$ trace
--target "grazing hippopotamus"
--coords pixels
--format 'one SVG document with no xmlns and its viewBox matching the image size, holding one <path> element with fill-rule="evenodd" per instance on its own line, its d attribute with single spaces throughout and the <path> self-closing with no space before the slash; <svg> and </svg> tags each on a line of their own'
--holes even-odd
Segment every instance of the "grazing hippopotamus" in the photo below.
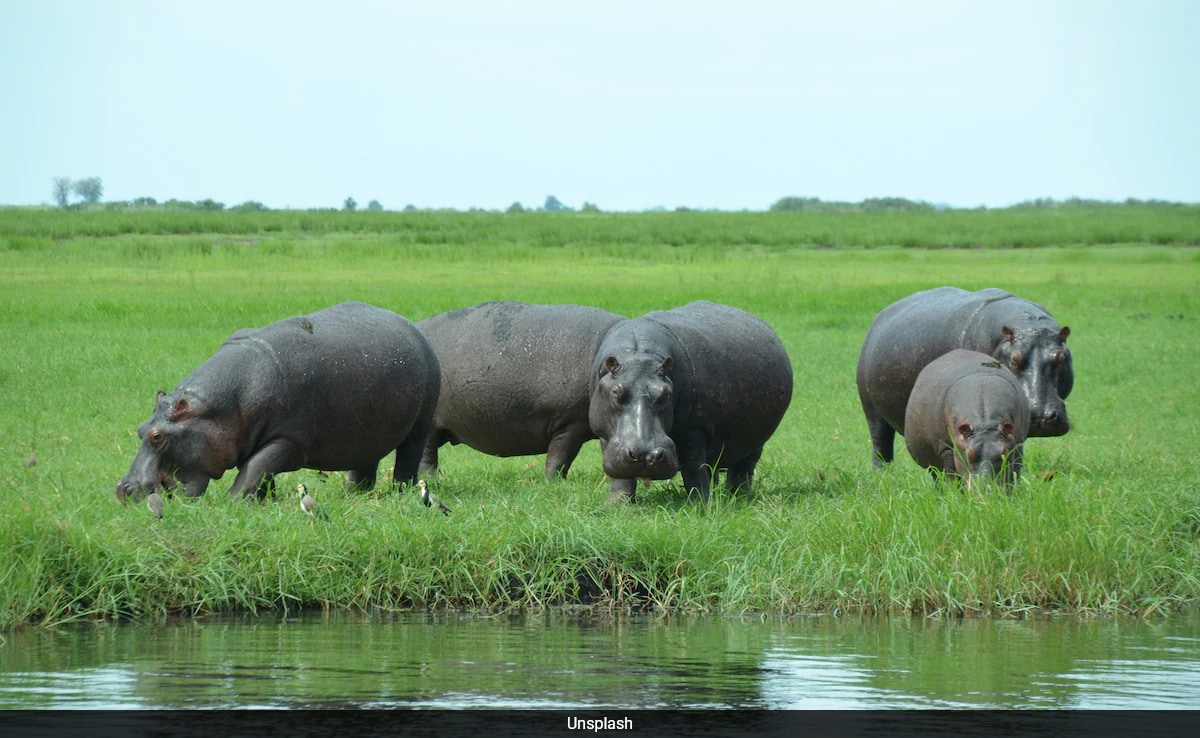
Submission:
<svg viewBox="0 0 1200 738">
<path fill-rule="evenodd" d="M 787 352 L 775 332 L 759 318 L 733 307 L 703 301 L 617 323 L 605 338 L 595 358 L 589 417 L 592 430 L 601 440 L 604 470 L 611 479 L 609 501 L 634 501 L 637 479 L 668 479 L 680 471 L 686 490 L 707 500 L 714 472 L 725 470 L 728 490 L 750 489 L 753 472 L 766 442 L 777 428 L 790 403 L 793 372 Z"/>
<path fill-rule="evenodd" d="M 439 448 L 446 443 L 463 443 L 483 453 L 499 457 L 546 454 L 545 476 L 549 480 L 558 475 L 565 476 L 584 443 L 595 437 L 587 423 L 592 364 L 603 337 L 622 317 L 600 309 L 575 305 L 540 305 L 517 302 L 490 302 L 433 316 L 418 323 L 440 358 L 442 388 L 433 425 L 421 462 L 421 475 L 436 474 Z"/>
<path fill-rule="evenodd" d="M 895 432 L 904 433 L 904 416 L 912 388 L 920 371 L 934 359 L 958 347 L 989 354 L 1014 374 L 1023 390 L 1029 406 L 1031 438 L 1066 434 L 1070 427 L 1064 400 L 1073 388 L 1072 356 L 1065 342 L 1071 331 L 1061 326 L 1041 306 L 998 289 L 986 289 L 974 293 L 948 286 L 915 293 L 882 310 L 869 328 L 857 365 L 857 386 L 872 440 L 874 465 L 879 466 L 893 459 Z"/>
<path fill-rule="evenodd" d="M 906 447 L 916 462 L 931 470 L 940 469 L 948 475 L 966 479 L 969 488 L 976 478 L 992 478 L 1009 488 L 1019 479 L 1022 460 L 1022 445 L 1029 432 L 1029 409 L 1025 394 L 1013 373 L 990 355 L 966 349 L 955 349 L 932 361 L 918 375 L 908 402 L 904 423 Z"/>
<path fill-rule="evenodd" d="M 159 391 L 154 414 L 137 428 L 142 442 L 128 474 L 116 485 L 117 498 L 142 495 L 180 482 L 188 496 L 197 497 L 229 468 L 239 468 L 230 495 L 268 494 L 274 474 L 302 468 L 349 471 L 349 484 L 368 489 L 374 485 L 379 461 L 393 449 L 397 452 L 393 478 L 399 482 L 415 482 L 421 454 L 436 406 L 440 382 L 438 361 L 430 343 L 410 321 L 390 311 L 360 303 L 343 303 L 306 316 L 289 318 L 265 327 L 235 332 L 211 358 L 186 377 L 170 395 Z"/>
</svg>

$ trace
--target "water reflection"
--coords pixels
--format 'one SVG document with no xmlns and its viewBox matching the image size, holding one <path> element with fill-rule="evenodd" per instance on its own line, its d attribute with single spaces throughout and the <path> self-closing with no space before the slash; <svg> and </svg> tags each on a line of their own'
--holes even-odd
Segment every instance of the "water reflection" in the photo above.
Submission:
<svg viewBox="0 0 1200 738">
<path fill-rule="evenodd" d="M 111 624 L 14 631 L 0 649 L 0 709 L 49 708 L 320 707 L 686 708 L 938 708 L 942 707 L 1191 708 L 1200 703 L 1200 617 L 1195 613 L 1155 622 L 1124 620 L 963 621 L 813 617 L 782 620 L 543 615 L 490 617 L 446 613 L 396 616 L 308 615 L 299 618 L 249 617 L 173 621 L 165 624 Z"/>
</svg>

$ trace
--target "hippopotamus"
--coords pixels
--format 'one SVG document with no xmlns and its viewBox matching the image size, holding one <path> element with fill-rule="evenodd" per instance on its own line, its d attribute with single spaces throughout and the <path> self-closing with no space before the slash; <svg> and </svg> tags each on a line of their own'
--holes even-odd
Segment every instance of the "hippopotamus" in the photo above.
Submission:
<svg viewBox="0 0 1200 738">
<path fill-rule="evenodd" d="M 189 497 L 198 497 L 229 468 L 239 468 L 229 494 L 266 496 L 275 474 L 303 468 L 327 471 L 348 471 L 348 485 L 368 489 L 374 486 L 379 461 L 394 448 L 396 455 L 393 477 L 398 482 L 414 482 L 437 402 L 441 378 L 436 354 L 425 336 L 406 318 L 378 307 L 351 302 L 231 335 L 212 357 L 183 379 L 171 394 L 159 391 L 153 414 L 137 428 L 141 444 L 129 471 L 116 487 L 118 499 L 133 495 L 136 500 L 160 487 L 172 489 L 178 480 Z"/>
<path fill-rule="evenodd" d="M 609 501 L 635 501 L 637 479 L 670 479 L 678 471 L 689 494 L 707 500 L 716 471 L 726 471 L 726 488 L 748 490 L 765 442 L 773 435 L 788 408 L 792 391 L 792 368 L 787 352 L 775 332 L 761 319 L 731 306 L 700 301 L 670 310 L 654 312 L 616 324 L 605 337 L 594 359 L 589 417 L 591 428 L 601 442 L 604 472 L 611 478 Z"/>
<path fill-rule="evenodd" d="M 878 314 L 867 333 L 857 365 L 857 386 L 873 445 L 873 462 L 877 467 L 893 460 L 895 432 L 904 433 L 904 417 L 912 389 L 920 371 L 936 358 L 958 347 L 989 354 L 1014 374 L 1026 397 L 1030 416 L 1029 437 L 1063 436 L 1070 429 L 1065 402 L 1073 386 L 1072 358 L 1066 342 L 1071 330 L 1060 326 L 1042 306 L 996 288 L 970 292 L 952 287 L 942 287 L 913 294 L 890 305 Z"/>
<path fill-rule="evenodd" d="M 600 309 L 575 305 L 541 305 L 516 302 L 491 302 L 436 315 L 416 323 L 439 355 L 442 388 L 431 430 L 421 461 L 420 474 L 436 474 L 439 448 L 446 443 L 463 443 L 486 454 L 503 457 L 546 453 L 545 477 L 565 476 L 584 443 L 594 437 L 588 422 L 591 369 L 597 349 L 610 328 L 624 318 Z"/>
<path fill-rule="evenodd" d="M 993 478 L 1009 489 L 1019 479 L 1022 460 L 1022 446 L 1030 427 L 1029 407 L 1025 394 L 1014 374 L 992 356 L 968 349 L 955 349 L 934 360 L 919 373 L 910 395 L 905 415 L 904 432 L 907 449 L 916 462 L 932 471 L 941 470 L 948 475 L 965 479 L 969 488 L 978 478 Z"/>
</svg>

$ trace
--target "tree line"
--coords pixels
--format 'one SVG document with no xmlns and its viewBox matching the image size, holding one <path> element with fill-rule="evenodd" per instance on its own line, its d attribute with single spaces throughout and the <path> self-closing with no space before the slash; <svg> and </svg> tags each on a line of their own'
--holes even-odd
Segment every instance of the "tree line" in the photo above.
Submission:
<svg viewBox="0 0 1200 738">
<path fill-rule="evenodd" d="M 52 194 L 56 205 L 61 209 L 102 208 L 108 210 L 147 209 L 178 211 L 214 211 L 249 212 L 272 210 L 259 201 L 250 200 L 228 207 L 223 203 L 210 198 L 194 201 L 171 199 L 160 202 L 152 197 L 139 197 L 132 200 L 101 203 L 103 184 L 101 177 L 90 177 L 74 180 L 67 177 L 57 177 L 52 180 Z M 771 212 L 829 213 L 930 212 L 962 208 L 897 197 L 868 198 L 859 202 L 839 201 L 824 201 L 816 197 L 787 196 L 776 201 L 767 209 Z M 1072 197 L 1067 199 L 1039 198 L 1024 201 L 998 209 L 1033 209 L 1096 208 L 1120 206 L 1183 206 L 1187 203 L 1153 199 L 1145 200 L 1129 198 L 1121 202 Z M 576 212 L 575 208 L 562 203 L 555 195 L 548 195 L 542 207 L 525 207 L 517 200 L 504 211 L 511 214 L 530 212 Z M 348 196 L 342 203 L 341 211 L 352 212 L 359 210 L 358 201 Z M 595 203 L 584 201 L 578 212 L 595 213 L 602 211 Z M 366 207 L 366 211 L 384 211 L 384 206 L 373 198 Z M 421 208 L 409 203 L 403 211 L 432 210 L 456 210 L 452 208 Z M 679 206 L 676 212 L 693 212 L 692 208 Z M 320 211 L 337 211 L 336 207 L 308 209 Z M 666 211 L 660 205 L 649 211 Z M 486 209 L 471 207 L 468 211 L 482 211 Z M 78 201 L 71 203 L 71 196 L 77 197 Z M 988 210 L 982 206 L 974 209 Z"/>
</svg>

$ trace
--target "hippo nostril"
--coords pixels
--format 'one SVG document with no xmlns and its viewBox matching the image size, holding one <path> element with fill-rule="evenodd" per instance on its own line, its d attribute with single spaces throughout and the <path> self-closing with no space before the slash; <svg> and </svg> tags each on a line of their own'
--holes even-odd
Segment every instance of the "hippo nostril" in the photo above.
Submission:
<svg viewBox="0 0 1200 738">
<path fill-rule="evenodd" d="M 1048 410 L 1043 414 L 1044 420 L 1048 423 L 1054 423 L 1058 421 L 1059 415 L 1056 410 Z"/>
<path fill-rule="evenodd" d="M 635 462 L 639 460 L 639 454 L 637 450 L 633 448 L 627 449 L 627 454 L 630 460 Z"/>
<path fill-rule="evenodd" d="M 654 464 L 661 463 L 665 457 L 665 449 L 658 447 L 653 450 L 649 457 L 649 461 Z"/>
</svg>

